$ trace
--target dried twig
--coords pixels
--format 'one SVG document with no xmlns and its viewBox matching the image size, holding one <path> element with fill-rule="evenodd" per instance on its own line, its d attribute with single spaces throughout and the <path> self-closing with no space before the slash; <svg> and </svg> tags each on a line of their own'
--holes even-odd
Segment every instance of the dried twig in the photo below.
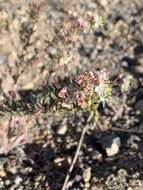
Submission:
<svg viewBox="0 0 143 190">
<path fill-rule="evenodd" d="M 111 127 L 113 128 L 108 129 L 108 131 L 115 132 L 129 133 L 135 133 L 133 134 L 143 135 L 143 130 L 129 129 L 124 129 L 115 127 Z"/>
</svg>

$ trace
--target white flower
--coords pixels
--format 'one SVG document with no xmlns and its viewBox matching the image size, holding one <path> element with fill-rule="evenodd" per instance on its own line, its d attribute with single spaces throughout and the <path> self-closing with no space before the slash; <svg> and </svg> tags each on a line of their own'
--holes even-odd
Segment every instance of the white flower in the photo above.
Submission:
<svg viewBox="0 0 143 190">
<path fill-rule="evenodd" d="M 104 96 L 104 84 L 102 83 L 100 83 L 98 87 L 97 85 L 95 88 L 95 92 L 98 94 L 100 101 L 101 102 L 102 102 L 104 108 L 105 106 L 106 98 Z"/>
<path fill-rule="evenodd" d="M 108 79 L 107 77 L 107 73 L 103 70 L 102 70 L 99 75 L 99 85 L 95 87 L 95 91 L 98 95 L 99 97 L 99 101 L 102 102 L 103 106 L 104 107 L 105 107 L 105 103 L 107 100 L 105 93 L 106 89 L 107 88 L 105 84 Z"/>
<path fill-rule="evenodd" d="M 94 26 L 96 30 L 97 29 L 102 26 L 103 26 L 103 17 L 98 15 L 96 15 L 96 18 Z"/>
</svg>

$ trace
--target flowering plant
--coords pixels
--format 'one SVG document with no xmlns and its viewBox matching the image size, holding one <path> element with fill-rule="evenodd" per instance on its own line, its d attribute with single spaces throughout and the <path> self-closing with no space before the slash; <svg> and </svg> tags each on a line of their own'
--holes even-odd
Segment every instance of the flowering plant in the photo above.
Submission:
<svg viewBox="0 0 143 190">
<path fill-rule="evenodd" d="M 111 80 L 108 74 L 105 70 L 99 71 L 87 71 L 77 75 L 65 86 L 61 86 L 57 84 L 57 91 L 49 85 L 48 88 L 48 93 L 45 89 L 46 95 L 42 100 L 44 94 L 42 90 L 42 98 L 41 99 L 40 93 L 33 96 L 31 93 L 29 98 L 28 96 L 28 101 L 22 102 L 24 101 L 17 101 L 18 93 L 18 87 L 16 83 L 18 81 L 18 77 L 22 74 L 27 67 L 25 65 L 20 68 L 16 77 L 13 73 L 14 85 L 9 85 L 12 87 L 8 91 L 8 96 L 6 93 L 6 100 L 2 106 L 3 109 L 6 104 L 6 110 L 11 111 L 12 110 L 20 112 L 20 110 L 25 111 L 30 111 L 30 113 L 35 113 L 36 118 L 43 112 L 44 112 L 51 108 L 51 105 L 56 104 L 56 108 L 65 108 L 73 111 L 84 110 L 92 113 L 97 122 L 98 116 L 98 107 L 101 103 L 104 108 L 106 103 L 111 99 L 113 87 L 115 82 L 118 84 L 123 82 L 124 77 L 120 75 L 117 77 L 115 81 Z M 71 52 L 72 46 L 79 38 L 78 33 L 84 33 L 93 32 L 103 26 L 103 18 L 99 15 L 88 12 L 84 17 L 80 17 L 73 20 L 73 22 L 64 25 L 56 35 L 54 39 L 50 42 L 45 42 L 46 46 L 41 54 L 39 54 L 36 64 L 41 63 L 39 65 L 43 64 L 44 60 L 49 58 L 46 56 L 48 48 L 53 45 L 59 50 L 55 59 L 59 64 L 57 68 L 53 68 L 53 59 L 52 61 L 52 65 L 49 69 L 49 75 L 57 70 L 62 66 L 68 67 L 70 63 L 74 62 L 76 56 Z M 28 132 L 24 126 L 30 124 L 31 120 L 20 120 L 15 117 L 11 117 L 8 123 L 5 124 L 5 128 L 0 124 L 4 131 L 1 135 L 2 138 L 5 133 L 5 141 L 2 142 L 2 149 L 0 146 L 0 153 L 7 153 L 19 145 L 22 145 L 28 142 L 29 138 L 27 134 Z M 77 158 L 87 129 L 89 129 L 88 125 L 83 128 L 83 129 L 77 150 L 74 158 L 65 181 L 62 189 L 65 190 L 68 182 L 69 176 L 72 171 Z M 41 11 L 41 7 L 47 1 L 29 0 L 31 2 L 31 6 L 34 10 L 33 14 L 31 14 L 34 23 L 36 23 L 35 15 Z M 35 31 L 34 24 L 31 34 L 32 35 Z M 31 39 L 29 36 L 29 42 L 25 44 L 30 44 Z M 122 86 L 122 90 L 126 89 L 126 86 Z M 40 66 L 41 70 L 45 67 Z M 90 119 L 88 119 L 87 124 L 89 123 Z M 8 71 L 12 73 L 11 69 Z M 24 100 L 26 99 L 24 94 Z M 39 102 L 36 100 L 40 99 Z M 37 102 L 40 103 L 38 106 Z"/>
<path fill-rule="evenodd" d="M 112 88 L 110 84 L 110 81 L 105 71 L 91 72 L 93 71 L 87 71 L 76 76 L 72 82 L 72 84 L 69 89 L 69 87 L 65 86 L 59 91 L 58 96 L 58 97 L 62 99 L 63 102 L 72 104 L 75 108 L 76 107 L 83 109 L 87 109 L 89 111 L 94 110 L 95 106 L 96 105 L 101 102 L 102 102 L 103 106 L 105 106 L 105 102 L 110 99 L 111 95 L 111 92 Z"/>
</svg>

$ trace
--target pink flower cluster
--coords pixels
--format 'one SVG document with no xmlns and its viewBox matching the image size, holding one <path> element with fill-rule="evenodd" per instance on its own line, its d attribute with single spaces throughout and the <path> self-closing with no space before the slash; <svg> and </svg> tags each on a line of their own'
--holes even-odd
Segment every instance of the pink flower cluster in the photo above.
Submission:
<svg viewBox="0 0 143 190">
<path fill-rule="evenodd" d="M 108 85 L 106 85 L 106 83 L 108 80 L 107 76 L 105 71 L 96 72 L 88 71 L 87 71 L 76 76 L 73 83 L 72 87 L 64 87 L 59 91 L 58 96 L 60 98 L 67 102 L 67 100 L 71 100 L 71 99 L 73 100 L 69 102 L 71 103 L 71 102 L 75 105 L 76 105 L 82 108 L 82 109 L 87 108 L 89 99 L 91 100 L 92 99 L 95 104 L 98 99 L 98 102 L 105 102 L 105 97 L 109 96 L 104 92 L 110 92 L 110 87 L 108 90 Z"/>
<path fill-rule="evenodd" d="M 61 29 L 59 33 L 59 36 L 67 42 L 69 43 L 74 42 L 76 41 L 78 32 L 83 31 L 88 31 L 90 29 L 94 30 L 98 28 L 103 25 L 102 18 L 102 17 L 96 14 L 94 14 L 91 12 L 88 13 L 88 14 L 83 17 L 81 17 L 77 18 L 70 26 L 67 22 L 67 25 L 64 25 Z"/>
<path fill-rule="evenodd" d="M 64 87 L 59 91 L 58 96 L 60 98 L 65 99 L 68 95 L 68 87 Z"/>
<path fill-rule="evenodd" d="M 64 38 L 69 35 L 69 30 L 67 26 L 64 26 L 60 31 L 59 33 L 62 38 Z"/>
<path fill-rule="evenodd" d="M 90 72 L 85 72 L 76 76 L 75 81 L 75 82 L 80 85 L 84 85 L 88 82 L 86 81 L 90 81 L 96 85 L 100 84 L 99 83 L 99 74 L 97 73 L 91 72 L 93 71 L 88 71 Z"/>
<path fill-rule="evenodd" d="M 86 22 L 83 20 L 85 19 L 79 18 L 75 21 L 74 27 L 75 25 L 75 29 L 76 28 L 80 30 L 83 30 L 86 26 Z"/>
<path fill-rule="evenodd" d="M 8 98 L 11 100 L 15 100 L 17 97 L 17 86 L 15 85 L 14 84 L 8 92 Z"/>
<path fill-rule="evenodd" d="M 83 109 L 87 107 L 86 96 L 84 93 L 85 92 L 80 92 L 76 94 L 76 101 L 77 105 Z"/>
</svg>

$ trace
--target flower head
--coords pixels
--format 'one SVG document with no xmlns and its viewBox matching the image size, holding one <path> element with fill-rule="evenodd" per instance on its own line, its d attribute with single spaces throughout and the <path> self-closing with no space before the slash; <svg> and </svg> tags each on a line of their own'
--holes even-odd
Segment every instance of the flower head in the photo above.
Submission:
<svg viewBox="0 0 143 190">
<path fill-rule="evenodd" d="M 94 72 L 92 71 L 87 71 L 80 74 L 75 77 L 75 82 L 79 85 L 75 85 L 75 83 L 72 83 L 70 91 L 67 94 L 67 87 L 62 88 L 59 93 L 58 96 L 61 98 L 65 99 L 74 105 L 77 105 L 83 109 L 92 109 L 96 106 L 94 105 L 97 104 L 102 103 L 104 107 L 105 106 L 105 102 L 107 102 L 111 96 L 111 87 L 109 79 L 107 73 L 103 70 L 101 71 Z"/>
<path fill-rule="evenodd" d="M 68 87 L 64 87 L 59 91 L 58 96 L 60 98 L 65 99 L 68 95 Z"/>
<path fill-rule="evenodd" d="M 86 98 L 85 94 L 83 93 L 85 92 L 80 92 L 76 94 L 76 97 L 77 105 L 83 109 L 87 107 Z"/>
<path fill-rule="evenodd" d="M 93 96 L 94 94 L 94 84 L 89 83 L 85 86 L 84 91 L 85 95 L 86 93 L 86 96 Z"/>
<path fill-rule="evenodd" d="M 75 79 L 75 82 L 79 85 L 83 85 L 85 83 L 86 79 L 86 78 L 85 74 L 79 74 L 81 75 L 77 75 Z"/>
<path fill-rule="evenodd" d="M 91 13 L 93 12 L 88 12 L 88 17 L 89 21 L 91 24 L 92 25 L 96 28 L 94 29 L 97 29 L 102 26 L 103 26 L 103 17 L 96 14 Z"/>
<path fill-rule="evenodd" d="M 128 91 L 130 86 L 131 86 L 131 83 L 132 77 L 129 75 L 126 76 L 121 74 L 118 74 L 115 79 L 115 83 L 116 85 L 120 85 L 122 93 L 123 92 L 124 92 Z"/>
<path fill-rule="evenodd" d="M 86 23 L 85 22 L 82 18 L 78 18 L 75 22 L 74 26 L 78 29 L 81 30 L 82 30 L 86 27 Z"/>
<path fill-rule="evenodd" d="M 15 100 L 17 97 L 17 87 L 18 86 L 14 85 L 12 87 L 8 92 L 8 96 L 10 100 Z"/>
<path fill-rule="evenodd" d="M 64 38 L 69 35 L 69 28 L 65 26 L 62 28 L 61 29 L 59 33 L 60 37 Z"/>
<path fill-rule="evenodd" d="M 123 82 L 121 86 L 122 93 L 123 92 L 127 92 L 129 89 L 131 85 L 132 77 L 130 75 L 126 75 L 128 76 L 124 77 Z"/>
</svg>

